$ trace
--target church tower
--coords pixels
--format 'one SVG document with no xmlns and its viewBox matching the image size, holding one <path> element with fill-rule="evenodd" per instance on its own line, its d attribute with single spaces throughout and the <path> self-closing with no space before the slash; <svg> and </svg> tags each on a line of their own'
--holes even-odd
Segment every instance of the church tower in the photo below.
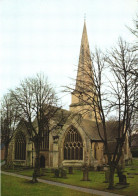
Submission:
<svg viewBox="0 0 138 196">
<path fill-rule="evenodd" d="M 75 90 L 72 93 L 72 102 L 70 106 L 70 111 L 82 114 L 84 119 L 95 120 L 94 115 L 92 111 L 92 109 L 88 103 L 88 99 L 91 98 L 92 98 L 94 84 L 93 86 L 93 78 L 92 63 L 90 53 L 89 44 L 88 39 L 86 26 L 86 22 L 84 20 L 84 24 L 81 42 L 79 59 L 77 75 L 76 82 Z"/>
</svg>

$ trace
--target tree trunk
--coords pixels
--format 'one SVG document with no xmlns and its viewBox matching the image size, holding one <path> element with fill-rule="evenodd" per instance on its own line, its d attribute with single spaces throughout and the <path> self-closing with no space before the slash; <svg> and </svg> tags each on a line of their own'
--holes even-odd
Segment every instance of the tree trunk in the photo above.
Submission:
<svg viewBox="0 0 138 196">
<path fill-rule="evenodd" d="M 37 177 L 40 176 L 40 163 L 39 156 L 40 154 L 39 143 L 34 143 L 36 155 L 35 160 L 35 165 L 33 175 L 32 182 L 34 183 L 38 182 Z"/>
<path fill-rule="evenodd" d="M 114 187 L 114 176 L 115 168 L 112 166 L 110 166 L 109 173 L 110 171 L 109 176 L 109 184 L 108 189 L 113 189 Z"/>
<path fill-rule="evenodd" d="M 5 144 L 5 151 L 4 155 L 5 165 L 7 165 L 8 152 L 9 144 Z"/>
</svg>

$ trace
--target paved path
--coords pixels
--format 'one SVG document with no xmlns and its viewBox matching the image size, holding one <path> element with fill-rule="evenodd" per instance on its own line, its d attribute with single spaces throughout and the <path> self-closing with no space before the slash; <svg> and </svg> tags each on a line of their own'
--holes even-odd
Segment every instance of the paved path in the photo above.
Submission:
<svg viewBox="0 0 138 196">
<path fill-rule="evenodd" d="M 106 192 L 105 192 L 97 190 L 86 188 L 75 186 L 62 183 L 50 181 L 48 180 L 38 179 L 39 182 L 45 183 L 51 185 L 58 186 L 71 189 L 78 191 L 85 192 L 85 193 L 89 193 L 101 196 L 122 196 L 117 194 Z M 31 180 L 33 178 L 31 177 L 25 176 L 13 173 L 1 171 L 2 174 L 4 174 L 12 176 L 19 177 L 25 179 Z"/>
</svg>

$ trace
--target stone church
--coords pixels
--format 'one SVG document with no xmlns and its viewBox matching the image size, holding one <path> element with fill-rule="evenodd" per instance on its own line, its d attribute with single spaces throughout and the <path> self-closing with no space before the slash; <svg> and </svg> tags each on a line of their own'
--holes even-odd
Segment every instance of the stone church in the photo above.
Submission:
<svg viewBox="0 0 138 196">
<path fill-rule="evenodd" d="M 92 111 L 79 120 L 77 116 L 73 117 L 68 114 L 75 113 L 81 114 L 82 108 L 90 106 L 84 104 L 80 104 L 79 96 L 76 96 L 77 90 L 79 87 L 78 81 L 81 79 L 87 81 L 86 77 L 82 76 L 80 69 L 83 67 L 83 69 L 87 69 L 87 63 L 92 63 L 90 58 L 84 62 L 85 57 L 86 59 L 86 54 L 90 54 L 89 44 L 87 34 L 86 26 L 86 22 L 84 22 L 80 51 L 79 61 L 78 66 L 78 70 L 75 89 L 72 93 L 72 99 L 70 107 L 70 111 L 65 111 L 68 117 L 66 121 L 62 125 L 62 126 L 51 132 L 46 134 L 43 138 L 43 141 L 41 145 L 40 156 L 40 166 L 43 167 L 55 168 L 59 167 L 66 166 L 80 167 L 86 164 L 94 167 L 101 166 L 107 163 L 107 159 L 104 152 L 104 146 L 101 140 L 95 127 L 95 120 Z M 9 148 L 8 157 L 10 161 L 17 165 L 23 165 L 32 167 L 34 166 L 35 154 L 34 147 L 27 134 L 26 128 L 22 122 L 20 122 L 13 138 L 10 144 Z M 113 126 L 109 126 L 108 135 L 108 139 L 111 143 L 112 149 L 114 141 L 115 143 L 116 133 Z M 128 138 L 126 140 L 123 151 L 123 160 L 128 160 L 130 157 L 130 152 L 128 144 Z M 80 95 L 83 96 L 83 94 Z"/>
</svg>

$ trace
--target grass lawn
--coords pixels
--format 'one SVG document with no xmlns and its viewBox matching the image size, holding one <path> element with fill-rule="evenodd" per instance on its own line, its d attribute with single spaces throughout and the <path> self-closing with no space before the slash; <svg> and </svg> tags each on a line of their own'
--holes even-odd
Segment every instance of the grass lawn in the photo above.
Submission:
<svg viewBox="0 0 138 196">
<path fill-rule="evenodd" d="M 60 196 L 89 196 L 93 194 L 91 194 L 85 193 L 69 189 L 55 186 L 49 185 L 42 183 L 33 184 L 31 183 L 27 180 L 16 177 L 6 175 L 2 174 L 2 184 L 1 188 L 2 194 L 0 195 L 7 196 L 44 196 L 55 196 L 53 195 Z"/>
<path fill-rule="evenodd" d="M 108 185 L 107 183 L 103 183 L 105 180 L 105 173 L 101 171 L 102 172 L 93 171 L 89 172 L 89 177 L 90 181 L 82 181 L 82 172 L 78 170 L 74 170 L 74 174 L 67 174 L 67 178 L 66 179 L 60 178 L 55 178 L 53 173 L 49 172 L 52 170 L 46 170 L 48 171 L 44 174 L 46 175 L 39 178 L 60 182 L 68 184 L 75 185 L 83 187 L 91 188 L 104 191 L 110 191 L 108 190 L 107 189 Z M 138 195 L 138 188 L 137 184 L 138 180 L 138 160 L 133 160 L 133 165 L 125 167 L 125 173 L 127 177 L 127 182 L 131 184 L 126 188 L 122 189 L 114 189 L 112 192 L 124 195 L 133 196 Z M 19 171 L 16 173 L 28 176 L 32 176 L 33 170 L 29 169 L 31 170 L 25 170 Z M 115 175 L 115 183 L 119 182 L 118 181 L 118 178 L 116 173 Z M 128 174 L 129 172 L 130 174 L 130 175 Z"/>
</svg>

